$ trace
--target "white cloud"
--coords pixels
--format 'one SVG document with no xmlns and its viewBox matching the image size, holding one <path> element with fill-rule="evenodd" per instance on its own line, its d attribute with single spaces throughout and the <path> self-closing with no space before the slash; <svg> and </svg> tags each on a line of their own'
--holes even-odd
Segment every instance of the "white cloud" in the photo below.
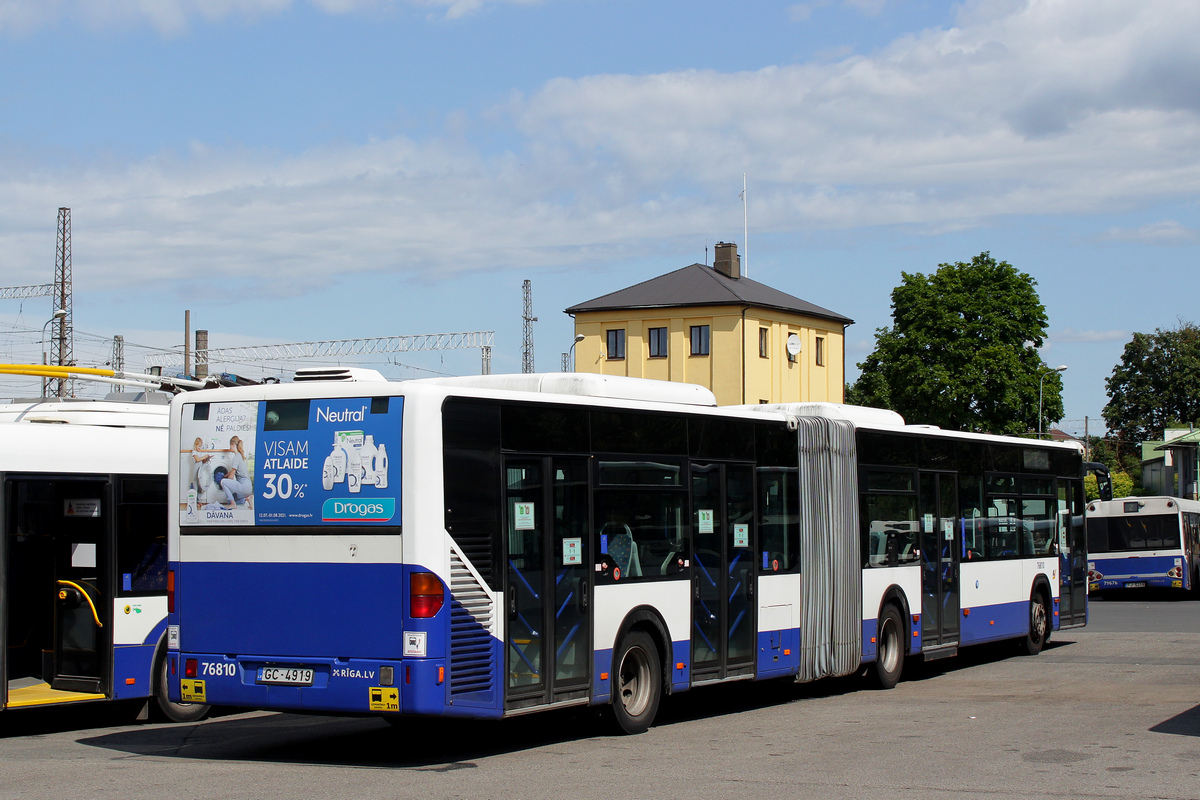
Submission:
<svg viewBox="0 0 1200 800">
<path fill-rule="evenodd" d="M 1108 330 L 1104 331 L 1088 330 L 1079 331 L 1069 327 L 1049 332 L 1048 343 L 1097 343 L 1129 340 L 1132 334 L 1126 330 Z"/>
<path fill-rule="evenodd" d="M 467 15 L 490 3 L 535 4 L 543 0 L 0 0 L 0 33 L 21 34 L 65 21 L 78 20 L 98 29 L 147 23 L 164 36 L 178 35 L 187 29 L 189 22 L 196 19 L 214 21 L 232 17 L 253 19 L 280 13 L 298 2 L 308 3 L 326 13 L 335 14 L 375 11 L 393 5 L 404 5 L 443 10 L 446 18 L 453 19 Z"/>
<path fill-rule="evenodd" d="M 253 18 L 278 13 L 291 5 L 293 0 L 0 0 L 0 33 L 27 33 L 33 30 L 71 20 L 77 20 L 95 28 L 119 27 L 134 24 L 148 24 L 164 35 L 171 36 L 182 33 L 193 18 L 216 20 L 234 16 Z"/>
<path fill-rule="evenodd" d="M 515 267 L 565 267 L 637 252 L 644 245 L 727 231 L 745 171 L 753 230 L 762 233 L 907 224 L 931 231 L 964 228 L 1006 215 L 1111 213 L 1200 193 L 1200 9 L 1194 0 L 1130 3 L 1119 0 L 989 0 L 964 7 L 957 27 L 905 37 L 872 55 L 731 74 L 700 69 L 645 76 L 607 75 L 558 80 L 479 115 L 480 124 L 514 127 L 522 143 L 512 152 L 485 155 L 458 139 L 421 142 L 400 138 L 312 150 L 294 158 L 197 144 L 187 155 L 164 155 L 127 166 L 104 164 L 53 173 L 14 159 L 0 170 L 0 246 L 10 264 L 42 263 L 52 244 L 53 208 L 72 205 L 77 234 L 86 229 L 90 280 L 115 285 L 135 273 L 148 283 L 189 278 L 248 282 L 264 293 L 298 292 L 332 272 L 376 270 L 426 275 Z M 192 0 L 186 8 L 233 9 L 255 5 L 251 0 Z M 45 277 L 12 275 L 10 284 L 43 282 Z M 1159 230 L 1159 239 L 1182 236 L 1180 228 Z M 424 0 L 451 11 L 454 0 Z"/>
<path fill-rule="evenodd" d="M 784 215 L 817 213 L 818 224 L 920 221 L 980 217 L 1001 213 L 1093 210 L 1122 197 L 1194 193 L 1200 186 L 1200 166 L 1194 144 L 1200 131 L 1200 54 L 1190 43 L 1200 31 L 1200 5 L 1189 3 L 1139 5 L 1105 2 L 1050 2 L 1046 0 L 979 27 L 933 31 L 900 40 L 881 53 L 831 64 L 778 67 L 738 74 L 693 71 L 637 77 L 614 75 L 555 81 L 513 110 L 523 131 L 546 146 L 584 153 L 599 151 L 651 179 L 682 175 L 693 181 L 730 180 L 742 171 L 769 181 L 785 198 L 773 205 Z"/>
<path fill-rule="evenodd" d="M 829 5 L 830 0 L 809 0 L 806 2 L 798 3 L 791 6 L 787 9 L 788 17 L 791 22 L 803 22 L 808 21 L 811 17 L 813 12 Z"/>
<path fill-rule="evenodd" d="M 1105 232 L 1101 238 L 1104 240 L 1130 242 L 1158 245 L 1188 245 L 1200 242 L 1200 231 L 1185 226 L 1174 220 L 1165 220 L 1148 224 L 1135 229 L 1115 227 Z"/>
</svg>

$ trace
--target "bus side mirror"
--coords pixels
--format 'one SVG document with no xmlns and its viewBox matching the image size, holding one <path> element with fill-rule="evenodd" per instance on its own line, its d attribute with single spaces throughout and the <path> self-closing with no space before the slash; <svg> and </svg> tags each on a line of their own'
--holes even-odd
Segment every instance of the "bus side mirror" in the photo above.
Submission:
<svg viewBox="0 0 1200 800">
<path fill-rule="evenodd" d="M 1100 500 L 1107 501 L 1113 499 L 1112 481 L 1111 474 L 1107 466 L 1102 463 L 1094 462 L 1085 462 L 1083 466 L 1085 473 L 1090 472 L 1095 475 L 1097 482 L 1097 487 Z"/>
</svg>

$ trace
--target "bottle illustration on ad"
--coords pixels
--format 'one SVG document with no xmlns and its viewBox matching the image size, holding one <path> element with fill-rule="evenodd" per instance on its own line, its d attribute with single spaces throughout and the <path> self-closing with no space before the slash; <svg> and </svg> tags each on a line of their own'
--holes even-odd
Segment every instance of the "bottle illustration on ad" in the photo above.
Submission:
<svg viewBox="0 0 1200 800">
<path fill-rule="evenodd" d="M 349 492 L 355 494 L 360 493 L 364 485 L 386 488 L 388 484 L 386 445 L 375 446 L 373 435 L 358 431 L 338 431 L 334 433 L 333 451 L 325 458 L 322 474 L 322 487 L 329 492 L 338 484 L 346 484 Z"/>
</svg>

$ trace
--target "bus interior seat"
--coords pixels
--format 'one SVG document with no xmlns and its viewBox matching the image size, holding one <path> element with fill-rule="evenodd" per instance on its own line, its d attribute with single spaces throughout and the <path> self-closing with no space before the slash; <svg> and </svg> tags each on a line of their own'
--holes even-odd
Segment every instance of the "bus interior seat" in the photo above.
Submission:
<svg viewBox="0 0 1200 800">
<path fill-rule="evenodd" d="M 608 553 L 614 560 L 624 576 L 629 577 L 636 577 L 641 575 L 640 561 L 637 544 L 628 525 L 621 523 L 606 523 L 601 531 L 602 536 L 610 528 L 619 532 L 608 535 Z"/>
</svg>

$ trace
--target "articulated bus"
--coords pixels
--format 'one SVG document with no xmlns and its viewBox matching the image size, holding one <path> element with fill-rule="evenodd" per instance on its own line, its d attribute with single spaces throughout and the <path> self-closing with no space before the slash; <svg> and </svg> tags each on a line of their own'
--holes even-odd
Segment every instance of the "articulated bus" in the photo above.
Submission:
<svg viewBox="0 0 1200 800">
<path fill-rule="evenodd" d="M 1089 503 L 1087 519 L 1089 583 L 1092 591 L 1146 588 L 1150 587 L 1195 590 L 1200 586 L 1200 502 L 1172 497 L 1130 497 Z"/>
<path fill-rule="evenodd" d="M 1087 622 L 1081 450 L 1065 445 L 908 426 L 893 412 L 826 404 L 717 408 L 711 392 L 692 385 L 579 374 L 488 376 L 389 383 L 326 372 L 320 380 L 187 393 L 172 401 L 170 690 L 173 700 L 252 708 L 380 715 L 394 722 L 408 714 L 498 718 L 563 706 L 609 704 L 620 729 L 636 734 L 651 725 L 662 695 L 720 682 L 792 676 L 799 682 L 864 670 L 886 688 L 897 683 L 906 659 L 952 656 L 961 646 L 1008 639 L 1037 654 L 1054 630 Z M 189 467 L 193 449 L 236 449 L 246 483 L 223 498 L 200 502 Z"/>
<path fill-rule="evenodd" d="M 167 572 L 167 406 L 137 402 L 56 400 L 0 405 L 0 534 L 0 709 L 17 709 L 107 700 L 143 700 L 141 719 L 153 709 L 175 721 L 196 720 L 207 711 L 202 705 L 173 703 L 167 699 L 164 682 Z"/>
</svg>

